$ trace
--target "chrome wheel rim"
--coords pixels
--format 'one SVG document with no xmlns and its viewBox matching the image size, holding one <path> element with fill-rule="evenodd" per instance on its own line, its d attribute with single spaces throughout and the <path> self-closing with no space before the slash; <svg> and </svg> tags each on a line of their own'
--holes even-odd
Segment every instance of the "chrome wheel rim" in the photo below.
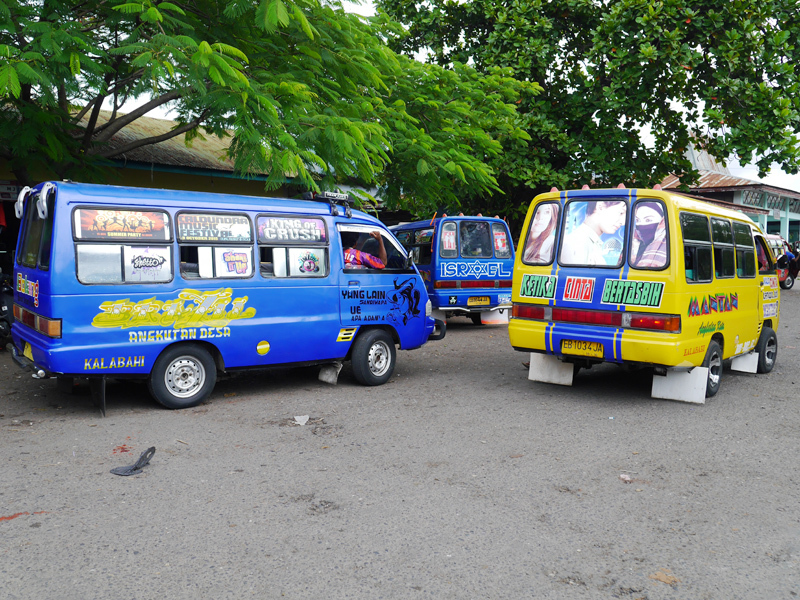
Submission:
<svg viewBox="0 0 800 600">
<path fill-rule="evenodd" d="M 709 371 L 708 377 L 712 388 L 716 388 L 719 384 L 722 367 L 722 360 L 719 353 L 715 352 L 710 358 L 708 367 Z"/>
<path fill-rule="evenodd" d="M 391 361 L 391 354 L 390 349 L 386 343 L 382 341 L 378 341 L 371 346 L 368 357 L 368 366 L 372 374 L 379 377 L 385 374 L 390 367 Z"/>
<path fill-rule="evenodd" d="M 167 388 L 173 396 L 180 398 L 187 398 L 193 396 L 201 389 L 205 382 L 206 378 L 206 374 L 204 366 L 195 358 L 191 356 L 181 356 L 172 362 L 167 369 L 165 375 L 165 383 Z"/>
<path fill-rule="evenodd" d="M 764 356 L 766 367 L 771 368 L 775 362 L 777 351 L 777 341 L 775 337 L 770 337 L 765 345 Z"/>
</svg>

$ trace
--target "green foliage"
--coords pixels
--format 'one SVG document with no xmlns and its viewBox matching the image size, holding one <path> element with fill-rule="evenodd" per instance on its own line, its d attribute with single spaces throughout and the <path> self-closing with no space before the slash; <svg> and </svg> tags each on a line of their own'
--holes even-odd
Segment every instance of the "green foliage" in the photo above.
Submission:
<svg viewBox="0 0 800 600">
<path fill-rule="evenodd" d="M 541 83 L 543 93 L 525 99 L 519 110 L 532 143 L 508 147 L 493 163 L 506 199 L 474 199 L 473 204 L 497 201 L 511 212 L 537 192 L 556 186 L 563 189 L 593 182 L 598 186 L 632 185 L 651 186 L 673 171 L 689 183 L 696 175 L 684 155 L 690 141 L 723 161 L 733 154 L 748 162 L 756 155 L 762 176 L 774 161 L 793 174 L 800 168 L 800 81 L 796 66 L 800 57 L 800 4 L 795 0 L 610 0 L 604 3 L 587 0 L 514 0 L 510 2 L 431 0 L 378 0 L 379 7 L 408 28 L 408 34 L 397 33 L 390 42 L 395 49 L 409 55 L 428 48 L 430 60 L 440 65 L 471 64 L 486 75 L 493 67 L 503 67 L 517 80 Z"/>
<path fill-rule="evenodd" d="M 132 145 L 109 148 L 108 139 L 156 106 L 168 106 L 177 116 L 174 134 L 186 133 L 187 144 L 200 135 L 230 136 L 230 155 L 242 174 L 268 174 L 267 187 L 274 190 L 288 177 L 308 188 L 333 187 L 349 179 L 382 186 L 393 202 L 427 212 L 441 202 L 456 203 L 462 194 L 498 191 L 498 182 L 486 161 L 498 157 L 504 140 L 525 140 L 526 134 L 515 125 L 518 94 L 535 91 L 535 86 L 514 81 L 503 70 L 484 75 L 460 65 L 450 70 L 411 61 L 392 52 L 383 41 L 400 30 L 383 16 L 368 20 L 344 12 L 338 3 L 315 0 L 195 0 L 191 3 L 117 0 L 57 1 L 0 0 L 0 157 L 7 159 L 20 182 L 29 183 L 30 174 L 43 171 L 74 179 L 97 180 L 108 160 L 123 155 Z M 151 101 L 125 116 L 117 109 L 137 97 Z M 105 100 L 114 109 L 108 122 L 95 111 Z"/>
</svg>

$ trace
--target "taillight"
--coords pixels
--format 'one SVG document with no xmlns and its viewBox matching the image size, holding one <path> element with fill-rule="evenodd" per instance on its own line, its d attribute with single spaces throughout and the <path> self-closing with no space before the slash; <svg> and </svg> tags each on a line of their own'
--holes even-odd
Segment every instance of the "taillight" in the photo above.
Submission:
<svg viewBox="0 0 800 600">
<path fill-rule="evenodd" d="M 457 282 L 455 281 L 437 281 L 433 284 L 435 289 L 450 288 L 456 288 L 457 286 Z"/>
<path fill-rule="evenodd" d="M 13 309 L 14 318 L 21 323 L 49 337 L 56 338 L 61 338 L 62 332 L 61 319 L 50 319 L 36 314 L 15 303 Z"/>
<path fill-rule="evenodd" d="M 675 315 L 643 314 L 639 313 L 604 311 L 577 309 L 527 304 L 513 304 L 511 317 L 557 322 L 651 330 L 677 333 L 681 331 L 681 316 Z"/>
<path fill-rule="evenodd" d="M 556 321 L 586 324 L 613 326 L 620 326 L 622 323 L 622 314 L 618 312 L 581 310 L 577 309 L 553 308 L 552 315 L 552 320 Z"/>
<path fill-rule="evenodd" d="M 519 318 L 535 319 L 542 320 L 545 316 L 545 309 L 546 307 L 538 305 L 522 304 L 514 304 L 512 307 L 512 317 Z"/>
<path fill-rule="evenodd" d="M 500 280 L 499 283 L 499 287 L 502 288 L 508 288 L 512 287 L 513 280 Z"/>
<path fill-rule="evenodd" d="M 639 329 L 646 329 L 673 332 L 679 332 L 681 329 L 681 320 L 680 316 L 674 315 L 638 315 L 633 313 L 629 313 L 630 319 L 629 327 Z"/>
</svg>

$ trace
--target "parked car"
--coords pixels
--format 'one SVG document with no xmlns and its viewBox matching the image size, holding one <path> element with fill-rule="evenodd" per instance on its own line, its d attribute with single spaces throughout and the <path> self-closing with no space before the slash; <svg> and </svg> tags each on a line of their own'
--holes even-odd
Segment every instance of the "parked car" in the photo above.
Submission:
<svg viewBox="0 0 800 600">
<path fill-rule="evenodd" d="M 787 256 L 787 268 L 783 269 L 777 269 L 777 273 L 779 278 L 780 287 L 787 290 L 792 288 L 797 277 L 798 271 L 800 271 L 800 265 L 796 257 L 796 253 L 791 251 L 791 247 L 786 240 L 779 235 L 775 234 L 766 234 L 765 236 L 776 258 L 783 256 Z M 789 256 L 794 256 L 794 259 L 790 259 Z"/>
</svg>

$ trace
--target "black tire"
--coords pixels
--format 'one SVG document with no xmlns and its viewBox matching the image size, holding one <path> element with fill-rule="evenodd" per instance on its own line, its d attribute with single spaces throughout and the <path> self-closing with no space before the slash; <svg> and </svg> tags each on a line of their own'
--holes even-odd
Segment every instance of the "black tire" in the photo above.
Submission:
<svg viewBox="0 0 800 600">
<path fill-rule="evenodd" d="M 723 368 L 723 356 L 721 347 L 717 342 L 712 340 L 709 343 L 705 357 L 702 366 L 709 368 L 707 382 L 706 397 L 712 397 L 716 395 L 720 387 Z"/>
<path fill-rule="evenodd" d="M 396 350 L 394 340 L 385 330 L 373 329 L 365 332 L 356 339 L 351 354 L 351 360 L 354 377 L 361 385 L 374 386 L 383 384 L 391 377 L 396 363 Z"/>
<path fill-rule="evenodd" d="M 474 325 L 482 325 L 481 313 L 470 313 L 470 318 L 472 321 Z"/>
<path fill-rule="evenodd" d="M 755 349 L 758 354 L 758 358 L 757 373 L 767 373 L 771 372 L 776 362 L 778 350 L 777 337 L 773 329 L 765 326 L 762 331 Z"/>
<path fill-rule="evenodd" d="M 166 349 L 155 362 L 148 381 L 148 388 L 154 399 L 167 408 L 178 409 L 196 406 L 205 400 L 213 389 L 216 382 L 216 365 L 208 351 L 198 345 L 178 345 Z"/>
<path fill-rule="evenodd" d="M 795 279 L 791 274 L 787 274 L 787 276 L 784 281 L 780 282 L 780 287 L 787 290 L 791 289 L 794 285 Z"/>
</svg>

